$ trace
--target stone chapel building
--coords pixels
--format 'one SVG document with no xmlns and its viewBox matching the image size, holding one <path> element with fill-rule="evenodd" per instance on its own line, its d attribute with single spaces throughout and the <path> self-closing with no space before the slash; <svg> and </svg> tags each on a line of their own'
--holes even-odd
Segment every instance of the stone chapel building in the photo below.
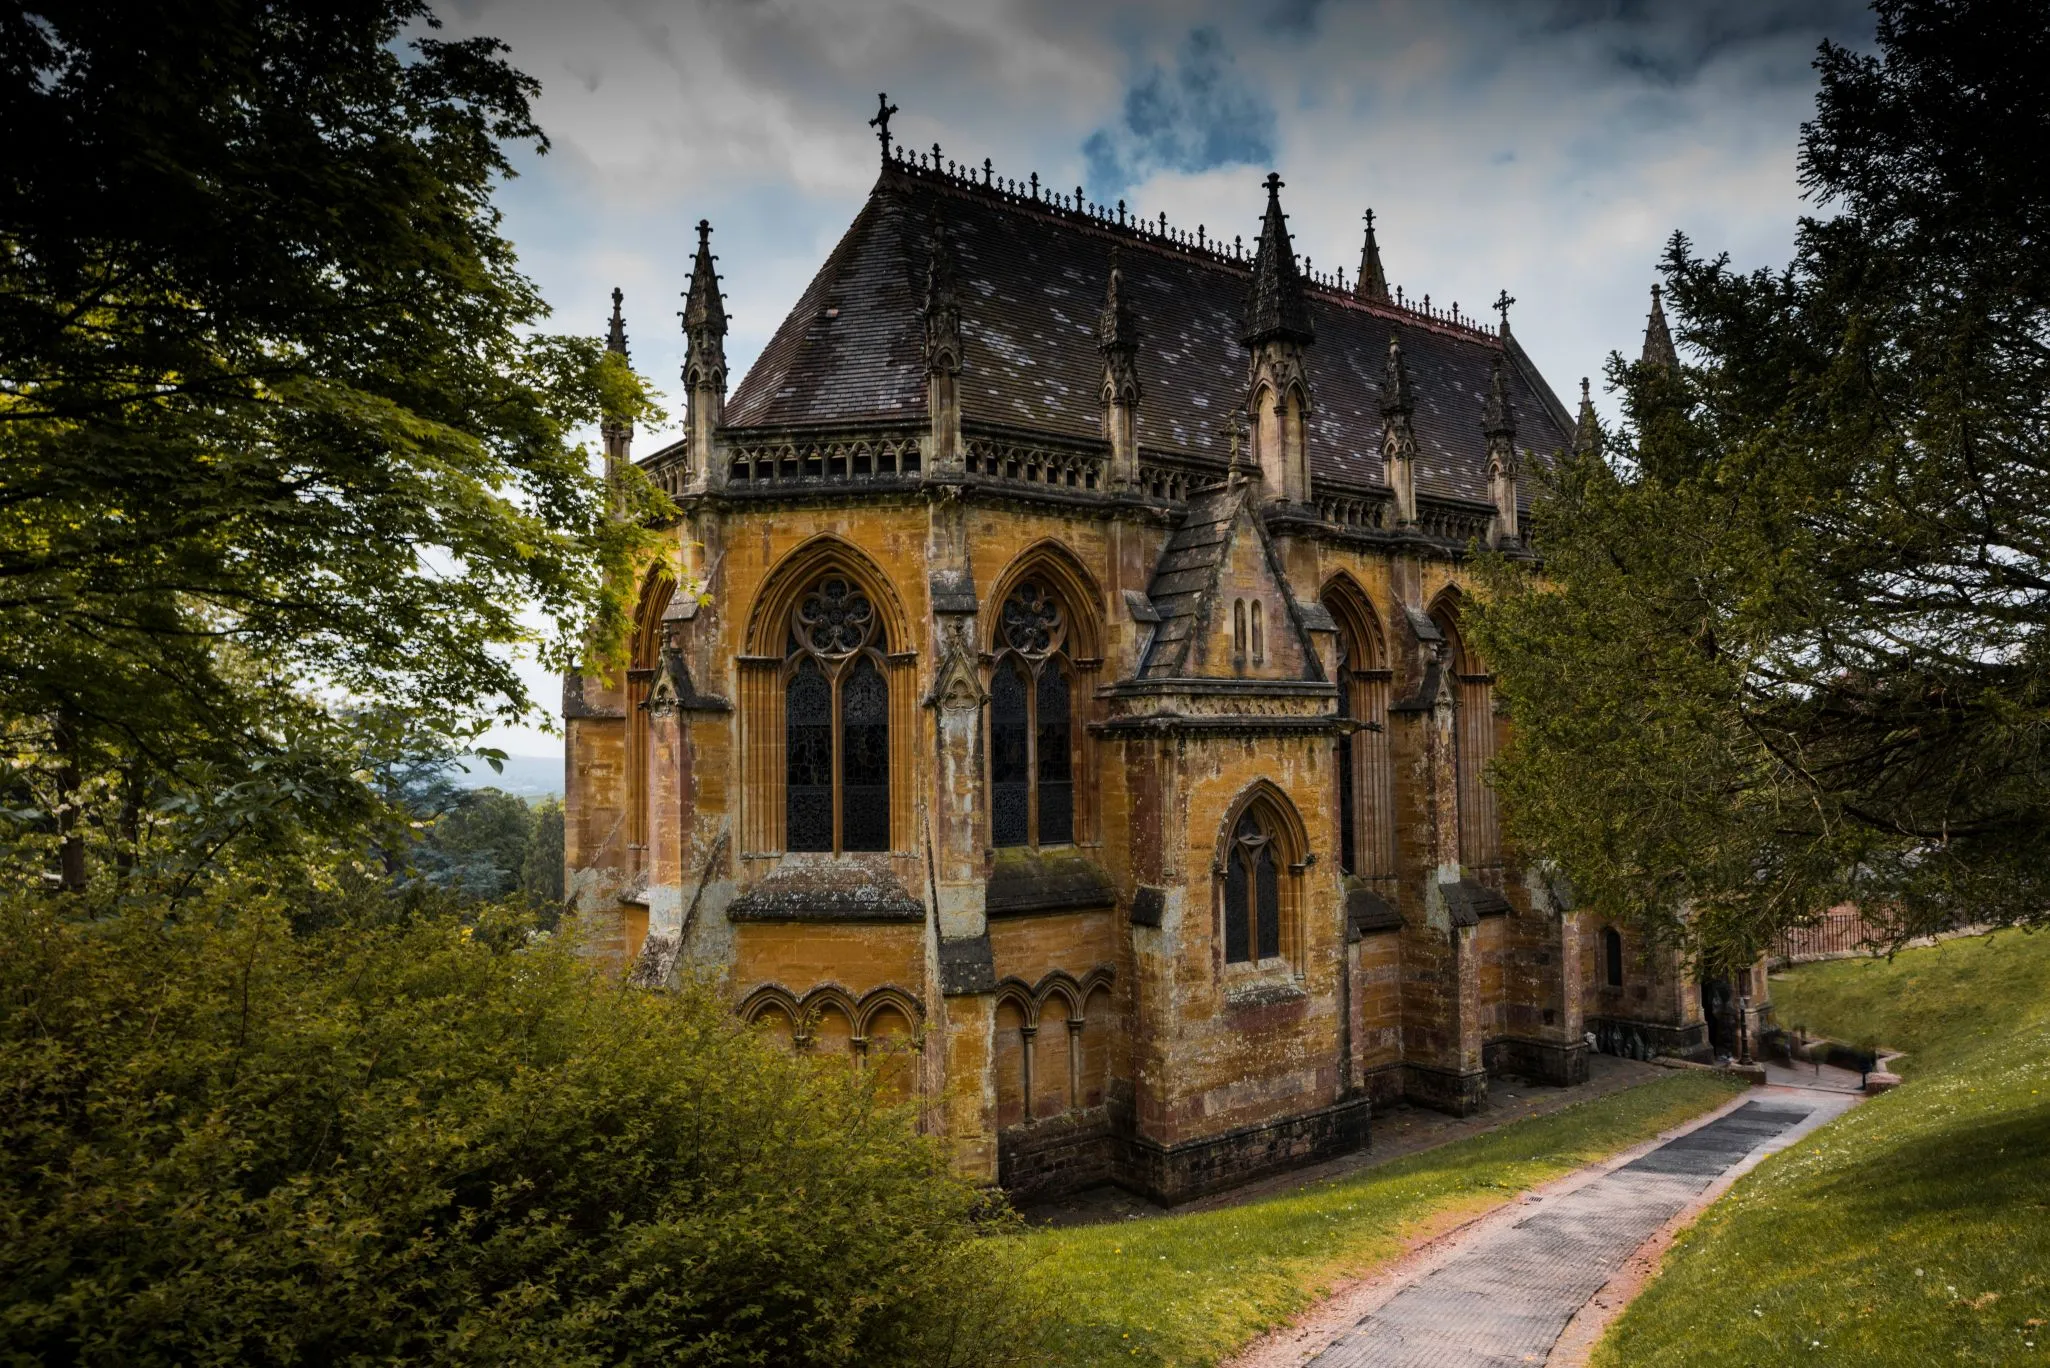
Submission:
<svg viewBox="0 0 2050 1368">
<path fill-rule="evenodd" d="M 1702 1001 L 1677 962 L 1582 920 L 1567 894 L 1505 848 L 1485 768 L 1506 737 L 1487 666 L 1462 635 L 1462 568 L 1476 543 L 1522 557 L 1527 464 L 1598 436 L 1584 390 L 1578 427 L 1502 321 L 1494 328 L 1389 289 L 1371 222 L 1354 282 L 1310 273 L 1294 254 L 1275 175 L 1252 247 L 953 163 L 890 144 L 885 109 L 881 174 L 865 204 L 745 378 L 728 386 L 725 309 L 704 222 L 686 297 L 686 436 L 639 463 L 682 509 L 667 560 L 647 568 L 625 677 L 566 680 L 568 859 L 573 897 L 595 945 L 651 985 L 705 970 L 721 976 L 743 1016 L 808 1051 L 847 1057 L 920 1106 L 966 1173 L 1026 1195 L 1111 1179 L 1171 1201 L 1360 1145 L 1375 1103 L 1402 1098 L 1464 1114 L 1480 1105 L 1495 1072 L 1572 1085 L 1586 1078 L 1588 1042 L 1698 1049 Z M 627 461 L 629 432 L 606 431 L 608 459 Z M 626 346 L 616 291 L 612 346 Z"/>
</svg>

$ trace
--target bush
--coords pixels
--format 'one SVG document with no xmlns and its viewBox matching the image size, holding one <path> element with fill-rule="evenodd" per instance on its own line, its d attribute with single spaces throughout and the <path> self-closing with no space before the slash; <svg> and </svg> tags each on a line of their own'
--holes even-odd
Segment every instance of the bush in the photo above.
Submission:
<svg viewBox="0 0 2050 1368">
<path fill-rule="evenodd" d="M 93 920 L 61 915 L 45 900 L 0 905 L 0 1363 L 57 1364 L 965 1364 L 1003 1361 L 1022 1321 L 1006 1294 L 1014 1245 L 980 1226 L 981 1198 L 853 1071 L 788 1056 L 739 1025 L 711 987 L 648 995 L 605 981 L 561 939 L 534 941 L 511 919 L 363 918 L 294 936 L 281 909 L 255 895 L 171 914 L 164 906 Z"/>
</svg>

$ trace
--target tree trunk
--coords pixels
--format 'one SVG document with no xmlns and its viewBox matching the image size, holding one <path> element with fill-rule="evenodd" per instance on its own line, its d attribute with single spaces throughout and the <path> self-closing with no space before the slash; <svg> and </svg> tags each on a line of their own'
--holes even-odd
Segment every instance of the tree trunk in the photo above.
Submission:
<svg viewBox="0 0 2050 1368">
<path fill-rule="evenodd" d="M 78 761 L 79 744 L 76 726 L 67 710 L 60 710 L 56 716 L 55 739 L 59 757 L 57 818 L 60 838 L 57 890 L 62 893 L 84 893 L 87 881 L 86 855 L 83 834 L 78 824 L 77 792 L 81 782 Z"/>
</svg>

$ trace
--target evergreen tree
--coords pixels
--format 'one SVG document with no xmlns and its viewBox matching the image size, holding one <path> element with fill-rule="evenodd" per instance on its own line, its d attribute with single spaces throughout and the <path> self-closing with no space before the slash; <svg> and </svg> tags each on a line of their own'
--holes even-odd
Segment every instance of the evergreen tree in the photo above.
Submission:
<svg viewBox="0 0 2050 1368">
<path fill-rule="evenodd" d="M 1824 45 L 1816 117 L 1802 129 L 1801 174 L 1818 215 L 1800 220 L 1795 260 L 1783 271 L 1741 274 L 1675 235 L 1662 266 L 1684 362 L 1610 362 L 1627 418 L 1609 454 L 1568 458 L 1541 490 L 1536 520 L 1545 576 L 1535 583 L 1499 567 L 1475 629 L 1516 718 L 1516 738 L 1498 769 L 1514 832 L 1528 850 L 1556 861 L 1586 902 L 1669 933 L 1691 933 L 1718 956 L 1745 958 L 1782 927 L 1849 897 L 1906 935 L 1954 921 L 2035 922 L 2050 900 L 2050 490 L 2050 188 L 2040 149 L 2050 145 L 2050 31 L 2030 8 L 1987 0 L 1881 0 L 1874 56 Z"/>
</svg>

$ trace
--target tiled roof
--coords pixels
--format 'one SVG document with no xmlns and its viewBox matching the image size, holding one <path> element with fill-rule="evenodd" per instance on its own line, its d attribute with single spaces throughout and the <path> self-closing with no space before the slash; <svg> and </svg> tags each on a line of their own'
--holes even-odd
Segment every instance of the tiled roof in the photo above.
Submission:
<svg viewBox="0 0 2050 1368">
<path fill-rule="evenodd" d="M 1248 355 L 1240 342 L 1251 263 L 1175 245 L 1063 210 L 892 165 L 725 408 L 731 428 L 824 425 L 921 419 L 926 411 L 920 307 L 934 211 L 943 211 L 957 264 L 965 354 L 959 383 L 964 420 L 1089 441 L 1102 440 L 1099 394 L 1104 364 L 1095 337 L 1114 245 L 1121 246 L 1122 289 L 1140 325 L 1138 433 L 1141 447 L 1225 459 L 1227 415 L 1243 404 Z M 1417 485 L 1422 493 L 1485 501 L 1488 495 L 1483 417 L 1494 356 L 1506 345 L 1491 334 L 1448 325 L 1305 281 L 1315 339 L 1304 354 L 1315 406 L 1309 436 L 1313 482 L 1382 485 L 1380 390 L 1391 331 L 1399 331 L 1416 401 Z M 1512 339 L 1508 340 L 1509 390 L 1517 420 L 1517 447 L 1546 454 L 1572 445 L 1572 419 Z"/>
<path fill-rule="evenodd" d="M 1140 674 L 1147 678 L 1173 678 L 1186 674 L 1191 641 L 1201 628 L 1207 602 L 1232 536 L 1232 529 L 1249 483 L 1233 479 L 1197 492 L 1190 500 L 1180 524 L 1167 543 L 1156 566 L 1148 596 L 1159 617 Z"/>
</svg>

